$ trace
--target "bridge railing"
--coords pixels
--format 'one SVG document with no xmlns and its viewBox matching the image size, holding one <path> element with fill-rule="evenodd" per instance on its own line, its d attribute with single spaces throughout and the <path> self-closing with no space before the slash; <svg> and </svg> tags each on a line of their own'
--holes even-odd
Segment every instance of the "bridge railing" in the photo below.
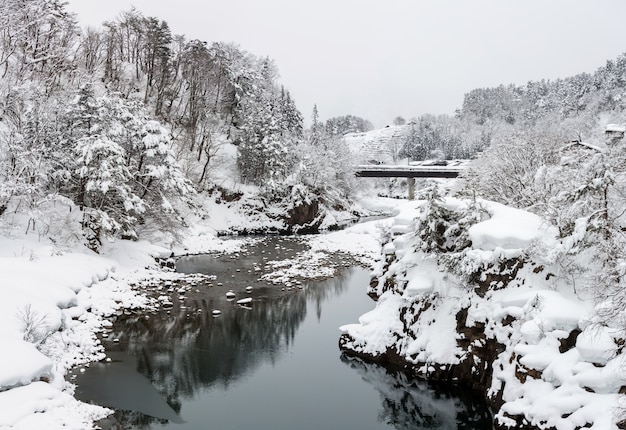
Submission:
<svg viewBox="0 0 626 430">
<path fill-rule="evenodd" d="M 447 166 L 425 165 L 419 165 L 415 166 L 409 165 L 360 165 L 356 166 L 355 173 L 357 177 L 402 177 L 413 178 L 417 177 L 426 178 L 454 178 L 467 168 L 462 165 Z"/>
</svg>

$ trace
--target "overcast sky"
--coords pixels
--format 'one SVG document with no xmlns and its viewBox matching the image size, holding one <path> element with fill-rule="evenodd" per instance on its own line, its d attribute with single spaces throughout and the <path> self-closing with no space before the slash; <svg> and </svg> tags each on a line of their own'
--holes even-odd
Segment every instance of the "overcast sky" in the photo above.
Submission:
<svg viewBox="0 0 626 430">
<path fill-rule="evenodd" d="M 553 79 L 594 71 L 608 60 L 626 52 L 626 0 L 318 0 L 314 1 L 276 0 L 69 0 L 69 8 L 77 13 L 81 25 L 97 25 L 116 16 L 133 5 L 146 16 L 154 16 L 167 21 L 173 33 L 186 35 L 190 39 L 233 42 L 254 55 L 273 57 L 280 71 L 281 81 L 290 91 L 308 123 L 315 102 L 322 120 L 335 116 L 351 114 L 363 117 L 382 127 L 399 115 L 409 118 L 426 113 L 451 114 L 461 106 L 464 94 L 472 89 L 511 83 L 523 84 L 530 80 Z"/>
</svg>

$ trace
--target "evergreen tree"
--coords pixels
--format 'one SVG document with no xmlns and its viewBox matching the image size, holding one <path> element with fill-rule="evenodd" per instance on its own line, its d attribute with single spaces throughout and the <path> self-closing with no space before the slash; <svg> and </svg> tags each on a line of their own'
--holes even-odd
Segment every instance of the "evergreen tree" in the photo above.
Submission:
<svg viewBox="0 0 626 430">
<path fill-rule="evenodd" d="M 310 135 L 309 139 L 312 146 L 317 147 L 321 145 L 323 138 L 323 129 L 320 123 L 318 111 L 317 104 L 314 104 L 312 113 L 311 122 Z"/>
<path fill-rule="evenodd" d="M 139 103 L 116 98 L 96 97 L 90 86 L 81 89 L 76 99 L 68 108 L 63 117 L 66 131 L 65 144 L 70 147 L 74 156 L 73 163 L 62 191 L 84 210 L 83 226 L 87 240 L 93 249 L 97 249 L 102 236 L 137 238 L 136 228 L 148 214 L 153 220 L 162 218 L 174 210 L 170 200 L 186 196 L 191 192 L 191 188 L 180 170 L 168 145 L 168 133 L 157 121 L 148 119 Z"/>
</svg>

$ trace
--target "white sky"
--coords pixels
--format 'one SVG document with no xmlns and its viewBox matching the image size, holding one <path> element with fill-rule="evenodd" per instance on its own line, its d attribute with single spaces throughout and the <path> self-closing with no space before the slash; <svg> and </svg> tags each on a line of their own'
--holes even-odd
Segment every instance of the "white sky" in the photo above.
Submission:
<svg viewBox="0 0 626 430">
<path fill-rule="evenodd" d="M 379 127 L 389 124 L 397 114 L 408 118 L 425 113 L 452 113 L 461 106 L 464 94 L 473 89 L 511 83 L 523 84 L 530 80 L 553 79 L 593 71 L 626 51 L 626 0 L 319 0 L 306 2 L 294 0 L 69 0 L 69 8 L 77 13 L 82 25 L 97 25 L 116 16 L 133 5 L 146 16 L 154 16 L 167 21 L 174 34 L 184 34 L 190 39 L 233 42 L 254 55 L 272 57 L 279 68 L 282 84 L 289 89 L 308 123 L 315 102 L 322 120 L 339 115 L 353 114 L 370 120 Z"/>
</svg>

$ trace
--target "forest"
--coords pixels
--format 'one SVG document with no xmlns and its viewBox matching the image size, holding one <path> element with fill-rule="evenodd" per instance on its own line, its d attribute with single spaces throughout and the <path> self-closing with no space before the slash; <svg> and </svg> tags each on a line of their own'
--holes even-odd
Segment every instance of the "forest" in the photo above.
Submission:
<svg viewBox="0 0 626 430">
<path fill-rule="evenodd" d="M 220 162 L 214 158 L 224 144 L 236 146 L 236 179 L 244 184 L 262 185 L 261 191 L 270 198 L 279 198 L 296 184 L 304 184 L 322 195 L 327 177 L 346 179 L 338 169 L 346 153 L 324 141 L 324 149 L 332 152 L 320 170 L 316 154 L 323 128 L 306 138 L 302 117 L 288 91 L 278 83 L 278 69 L 271 59 L 257 57 L 229 43 L 194 40 L 172 34 L 166 21 L 144 16 L 136 8 L 122 13 L 112 22 L 105 22 L 100 29 L 82 29 L 61 0 L 9 0 L 1 3 L 0 94 L 0 213 L 26 213 L 29 219 L 26 229 L 42 233 L 45 205 L 62 204 L 81 212 L 81 233 L 90 249 L 98 250 L 102 238 L 138 238 L 137 227 L 149 223 L 172 231 L 183 225 L 178 208 L 194 208 L 193 196 L 213 188 L 210 171 Z M 335 135 L 346 125 L 337 120 Z"/>
<path fill-rule="evenodd" d="M 28 217 L 26 229 L 49 235 L 44 209 L 50 205 L 65 205 L 76 212 L 82 238 L 95 251 L 104 238 L 138 239 L 140 227 L 148 224 L 170 231 L 184 225 L 179 208 L 198 208 L 197 197 L 214 189 L 211 172 L 219 166 L 218 150 L 228 143 L 236 149 L 236 180 L 253 185 L 269 200 L 292 199 L 294 187 L 334 204 L 352 199 L 357 188 L 351 171 L 352 157 L 341 138 L 345 133 L 371 130 L 371 122 L 351 115 L 320 121 L 316 105 L 310 128 L 305 129 L 303 118 L 288 90 L 280 85 L 278 68 L 270 58 L 259 58 L 230 43 L 193 40 L 171 33 L 167 22 L 132 9 L 96 29 L 82 29 L 61 0 L 6 0 L 0 6 L 0 214 L 21 213 Z M 621 284 L 626 269 L 624 265 L 624 141 L 606 142 L 604 132 L 608 123 L 625 123 L 626 54 L 595 71 L 558 80 L 476 89 L 465 95 L 463 105 L 452 115 L 422 115 L 409 120 L 406 139 L 399 154 L 416 160 L 432 157 L 476 159 L 465 177 L 461 193 L 480 196 L 540 214 L 558 227 L 562 237 L 573 239 L 569 251 L 592 246 L 603 265 L 602 276 L 609 285 Z M 577 264 L 568 263 L 567 268 L 575 278 Z"/>
</svg>

